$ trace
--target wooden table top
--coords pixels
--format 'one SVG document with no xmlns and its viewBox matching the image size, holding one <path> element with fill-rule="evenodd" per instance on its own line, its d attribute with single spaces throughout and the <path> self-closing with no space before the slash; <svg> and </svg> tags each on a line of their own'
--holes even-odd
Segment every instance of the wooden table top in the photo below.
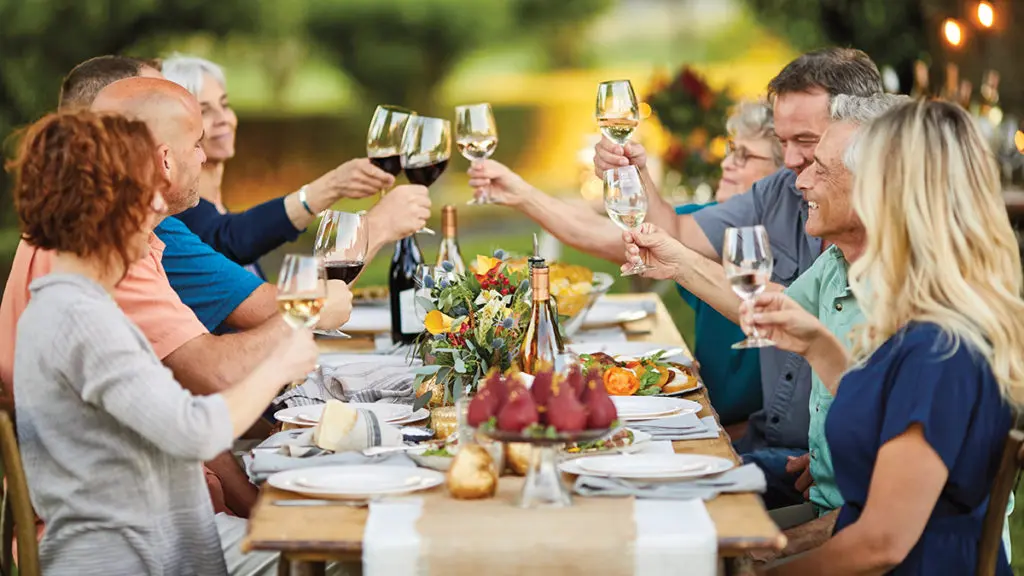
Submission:
<svg viewBox="0 0 1024 576">
<path fill-rule="evenodd" d="M 248 533 L 243 543 L 243 550 L 263 550 L 288 552 L 291 559 L 305 560 L 358 559 L 361 555 L 363 534 L 369 509 L 340 506 L 288 507 L 271 505 L 275 500 L 298 499 L 302 496 L 278 490 L 264 484 L 248 524 Z M 768 515 L 760 497 L 754 493 L 722 495 L 706 503 L 709 514 L 715 524 L 719 540 L 719 554 L 726 557 L 737 556 L 752 550 L 782 550 L 787 540 Z M 656 313 L 648 318 L 627 324 L 625 328 L 632 333 L 629 340 L 683 347 L 689 353 L 685 343 L 662 302 L 656 294 L 609 295 L 610 299 L 625 301 L 645 300 L 657 302 Z M 676 452 L 714 455 L 740 462 L 725 431 L 716 439 L 677 441 L 672 444 Z M 320 342 L 322 352 L 373 350 L 372 341 L 364 337 L 350 340 L 326 340 Z M 711 407 L 705 388 L 686 396 L 704 406 L 699 416 L 717 415 Z"/>
</svg>

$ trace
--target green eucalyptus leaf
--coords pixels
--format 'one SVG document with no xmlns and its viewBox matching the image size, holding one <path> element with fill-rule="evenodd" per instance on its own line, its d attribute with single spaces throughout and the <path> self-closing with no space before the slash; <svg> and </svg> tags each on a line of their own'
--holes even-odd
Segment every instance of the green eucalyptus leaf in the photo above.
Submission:
<svg viewBox="0 0 1024 576">
<path fill-rule="evenodd" d="M 422 395 L 416 397 L 413 404 L 412 408 L 414 412 L 419 410 L 426 406 L 432 397 L 433 393 L 433 390 L 428 390 Z"/>
</svg>

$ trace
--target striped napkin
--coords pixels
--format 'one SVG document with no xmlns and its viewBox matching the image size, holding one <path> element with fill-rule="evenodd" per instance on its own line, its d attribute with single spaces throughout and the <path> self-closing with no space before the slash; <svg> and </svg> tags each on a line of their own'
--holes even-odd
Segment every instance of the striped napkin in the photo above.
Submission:
<svg viewBox="0 0 1024 576">
<path fill-rule="evenodd" d="M 375 446 L 399 446 L 402 442 L 402 436 L 398 428 L 379 421 L 373 412 L 359 409 L 360 419 L 352 433 L 353 451 L 336 453 L 321 449 L 312 442 L 313 428 L 293 429 L 274 434 L 243 456 L 243 463 L 247 474 L 253 483 L 260 483 L 274 473 L 289 469 L 345 464 L 366 464 L 385 463 L 391 465 L 415 466 L 414 462 L 402 453 L 396 453 L 367 457 L 357 450 Z"/>
<path fill-rule="evenodd" d="M 412 404 L 415 399 L 413 366 L 419 365 L 418 361 L 395 355 L 337 354 L 322 356 L 320 365 L 303 383 L 291 388 L 274 399 L 273 406 L 278 409 L 309 405 L 320 404 L 332 398 L 345 402 L 364 403 L 382 402 L 400 404 Z"/>
</svg>

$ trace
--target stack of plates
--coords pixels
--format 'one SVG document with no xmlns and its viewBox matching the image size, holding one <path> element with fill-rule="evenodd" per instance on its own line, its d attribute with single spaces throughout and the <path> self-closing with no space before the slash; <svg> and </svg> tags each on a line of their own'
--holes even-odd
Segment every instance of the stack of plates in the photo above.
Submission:
<svg viewBox="0 0 1024 576">
<path fill-rule="evenodd" d="M 679 398 L 655 396 L 611 396 L 616 407 L 619 421 L 623 422 L 651 420 L 694 413 L 701 411 L 701 405 L 696 402 Z"/>
<path fill-rule="evenodd" d="M 731 461 L 720 457 L 692 454 L 641 454 L 635 455 L 622 454 L 618 455 L 608 455 L 588 456 L 563 462 L 558 467 L 563 472 L 579 475 L 586 475 L 646 480 L 678 480 L 718 474 L 733 468 L 735 464 Z"/>
<path fill-rule="evenodd" d="M 294 469 L 277 473 L 269 477 L 267 482 L 275 488 L 316 498 L 333 499 L 367 499 L 405 494 L 438 486 L 444 482 L 445 476 L 437 471 L 400 466 L 374 465 L 353 465 L 351 466 L 332 466 Z"/>
<path fill-rule="evenodd" d="M 423 408 L 413 413 L 411 406 L 398 404 L 376 403 L 350 403 L 349 406 L 355 409 L 362 409 L 374 412 L 380 419 L 390 424 L 397 425 L 409 424 L 426 419 L 429 415 L 429 409 Z M 320 420 L 324 409 L 324 404 L 309 406 L 299 406 L 280 410 L 274 414 L 275 419 L 280 422 L 301 426 L 311 427 L 316 425 Z"/>
</svg>

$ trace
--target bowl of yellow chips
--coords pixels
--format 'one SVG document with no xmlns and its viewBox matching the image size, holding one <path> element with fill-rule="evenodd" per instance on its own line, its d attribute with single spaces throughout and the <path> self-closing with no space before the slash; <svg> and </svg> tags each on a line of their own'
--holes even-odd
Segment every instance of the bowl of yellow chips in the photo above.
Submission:
<svg viewBox="0 0 1024 576">
<path fill-rule="evenodd" d="M 562 317 L 561 330 L 564 336 L 571 337 L 579 330 L 587 313 L 601 296 L 607 293 L 614 282 L 614 278 L 609 274 L 593 271 L 584 266 L 553 262 L 548 264 L 550 293 L 556 303 L 558 314 Z M 526 259 L 518 259 L 508 262 L 514 268 L 524 268 L 528 265 Z"/>
</svg>

